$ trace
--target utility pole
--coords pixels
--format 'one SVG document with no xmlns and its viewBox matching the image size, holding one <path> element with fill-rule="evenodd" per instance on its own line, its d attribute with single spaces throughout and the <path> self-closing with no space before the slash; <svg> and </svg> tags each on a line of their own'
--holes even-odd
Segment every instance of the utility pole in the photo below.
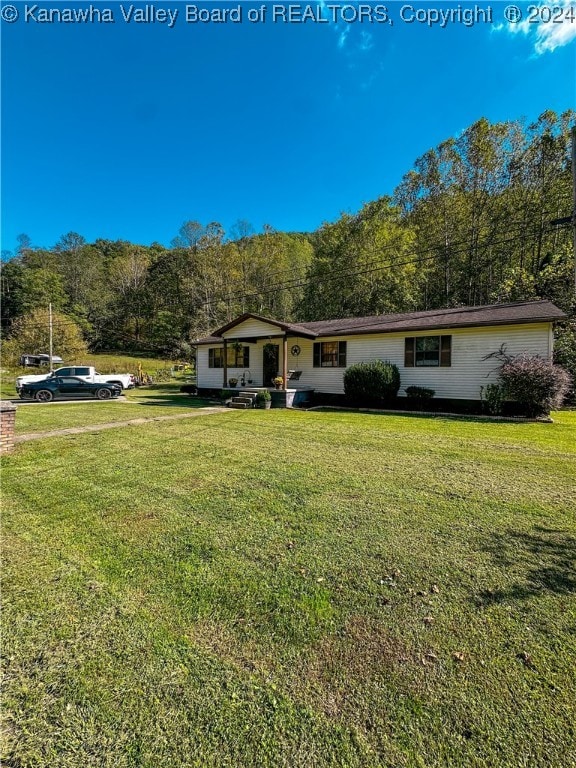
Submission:
<svg viewBox="0 0 576 768">
<path fill-rule="evenodd" d="M 564 217 L 556 219 L 550 222 L 551 225 L 556 226 L 571 225 L 573 232 L 573 246 L 574 268 L 574 293 L 576 297 L 576 125 L 571 128 L 571 157 L 572 179 L 573 193 L 572 208 L 572 212 L 571 216 Z"/>
<path fill-rule="evenodd" d="M 53 370 L 53 330 L 52 309 L 52 305 L 50 301 L 49 306 L 49 364 L 50 372 L 54 371 Z"/>
<path fill-rule="evenodd" d="M 572 170 L 573 192 L 572 224 L 573 232 L 573 245 L 574 267 L 574 292 L 576 297 L 576 125 L 572 127 L 571 134 L 571 160 Z"/>
</svg>

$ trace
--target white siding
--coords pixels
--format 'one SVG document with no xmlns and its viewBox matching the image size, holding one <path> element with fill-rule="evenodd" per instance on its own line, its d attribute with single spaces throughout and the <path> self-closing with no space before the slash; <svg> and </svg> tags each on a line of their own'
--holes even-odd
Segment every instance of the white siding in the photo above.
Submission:
<svg viewBox="0 0 576 768">
<path fill-rule="evenodd" d="M 451 367 L 414 367 L 404 368 L 404 339 L 408 336 L 424 336 L 435 335 L 433 331 L 325 338 L 321 341 L 347 340 L 347 365 L 377 359 L 388 360 L 396 364 L 400 371 L 401 383 L 400 396 L 404 395 L 405 388 L 412 385 L 429 387 L 435 390 L 436 397 L 460 399 L 480 399 L 480 386 L 496 381 L 498 361 L 494 359 L 482 360 L 486 355 L 496 351 L 505 343 L 507 353 L 514 354 L 524 352 L 549 357 L 552 353 L 550 323 L 542 323 L 482 328 L 441 330 L 436 334 L 452 335 Z M 342 394 L 344 368 L 313 368 L 313 341 L 303 339 L 298 342 L 302 350 L 297 365 L 303 372 L 298 384 L 302 386 L 309 386 L 320 392 Z"/>
<path fill-rule="evenodd" d="M 222 348 L 223 345 L 214 345 L 212 346 L 199 346 L 197 354 L 197 386 L 201 388 L 220 388 L 224 387 L 223 376 L 223 368 L 208 368 L 209 348 Z M 223 334 L 224 338 L 231 340 L 260 337 L 278 336 L 283 333 L 277 326 L 255 319 L 249 318 Z M 253 382 L 252 386 L 263 386 L 263 345 L 267 342 L 266 338 L 256 344 L 249 344 L 249 364 L 248 369 Z M 245 369 L 228 367 L 227 378 L 236 377 L 239 381 Z M 274 343 L 280 343 L 280 357 L 282 346 L 282 338 L 275 338 Z"/>
<path fill-rule="evenodd" d="M 223 387 L 223 368 L 208 368 L 209 356 L 209 346 L 199 346 L 197 352 L 197 386 L 201 388 L 207 388 L 218 389 Z M 248 368 L 253 382 L 253 386 L 262 386 L 263 362 L 262 344 L 249 344 L 249 360 L 250 364 Z M 227 368 L 227 378 L 236 377 L 239 381 L 245 369 L 244 368 Z M 215 346 L 211 348 L 219 348 Z"/>
<path fill-rule="evenodd" d="M 279 327 L 253 318 L 250 318 L 245 321 L 235 326 L 231 329 L 223 334 L 223 337 L 229 339 L 235 339 L 266 336 L 277 336 L 283 333 Z"/>
</svg>

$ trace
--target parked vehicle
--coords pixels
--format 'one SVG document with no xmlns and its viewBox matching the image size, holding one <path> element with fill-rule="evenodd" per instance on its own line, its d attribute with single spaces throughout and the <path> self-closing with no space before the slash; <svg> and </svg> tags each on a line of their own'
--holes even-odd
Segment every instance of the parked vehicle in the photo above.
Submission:
<svg viewBox="0 0 576 768">
<path fill-rule="evenodd" d="M 40 354 L 22 354 L 19 361 L 22 367 L 37 367 L 48 366 L 50 363 L 50 355 L 42 353 Z M 62 365 L 64 361 L 60 356 L 52 355 L 52 364 Z"/>
<path fill-rule="evenodd" d="M 113 384 L 88 382 L 75 376 L 54 376 L 41 381 L 24 384 L 19 391 L 20 399 L 33 399 L 43 402 L 49 402 L 57 398 L 71 398 L 91 397 L 101 400 L 107 400 L 118 397 L 123 392 L 119 385 Z"/>
<path fill-rule="evenodd" d="M 48 375 L 27 375 L 19 376 L 16 380 L 16 388 L 19 393 L 23 385 L 47 380 L 56 377 L 64 377 L 75 376 L 87 382 L 96 383 L 105 383 L 116 384 L 122 389 L 132 389 L 135 385 L 135 377 L 131 374 L 100 374 L 91 366 L 69 366 L 57 369 Z"/>
</svg>

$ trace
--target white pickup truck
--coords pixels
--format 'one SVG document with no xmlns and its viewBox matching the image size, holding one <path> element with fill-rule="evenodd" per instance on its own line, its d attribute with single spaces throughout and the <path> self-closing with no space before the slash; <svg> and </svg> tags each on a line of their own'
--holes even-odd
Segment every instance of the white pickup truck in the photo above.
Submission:
<svg viewBox="0 0 576 768">
<path fill-rule="evenodd" d="M 16 380 L 16 388 L 18 392 L 24 384 L 41 381 L 58 376 L 74 376 L 91 383 L 112 383 L 117 384 L 123 389 L 129 389 L 135 387 L 135 380 L 133 374 L 121 374 L 117 373 L 107 374 L 100 374 L 91 366 L 68 366 L 54 370 L 52 373 L 40 375 L 27 375 L 19 376 Z"/>
</svg>

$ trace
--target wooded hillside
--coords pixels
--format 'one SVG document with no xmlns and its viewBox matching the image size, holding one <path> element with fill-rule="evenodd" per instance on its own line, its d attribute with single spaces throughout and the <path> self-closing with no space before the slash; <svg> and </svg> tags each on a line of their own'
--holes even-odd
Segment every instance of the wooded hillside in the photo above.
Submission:
<svg viewBox="0 0 576 768">
<path fill-rule="evenodd" d="M 219 223 L 185 222 L 169 247 L 99 239 L 89 244 L 77 233 L 66 233 L 52 248 L 36 247 L 30 238 L 21 234 L 16 254 L 4 254 L 2 269 L 2 328 L 5 339 L 18 330 L 20 319 L 52 302 L 54 310 L 66 316 L 57 322 L 78 324 L 91 350 L 136 350 L 180 357 L 188 355 L 191 341 L 247 310 L 285 320 L 307 320 L 547 297 L 575 317 L 572 227 L 551 225 L 552 220 L 570 215 L 572 207 L 570 129 L 576 114 L 546 112 L 532 125 L 519 120 L 493 124 L 482 118 L 456 138 L 449 139 L 417 159 L 393 194 L 368 203 L 356 215 L 346 213 L 312 233 L 285 233 L 267 226 L 257 234 L 248 222 L 241 221 L 227 234 Z M 574 356 L 573 333 L 565 328 L 560 343 Z"/>
</svg>

